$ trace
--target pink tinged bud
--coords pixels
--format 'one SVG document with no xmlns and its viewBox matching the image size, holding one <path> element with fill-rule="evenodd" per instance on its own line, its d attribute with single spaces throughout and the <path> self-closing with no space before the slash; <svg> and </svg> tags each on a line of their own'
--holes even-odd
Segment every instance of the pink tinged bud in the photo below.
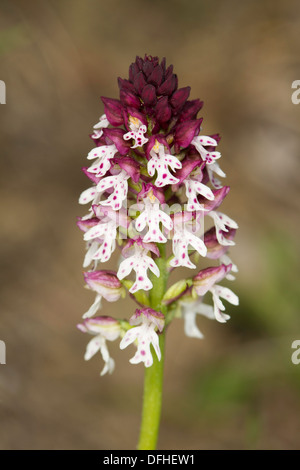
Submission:
<svg viewBox="0 0 300 470">
<path fill-rule="evenodd" d="M 157 120 L 161 123 L 165 123 L 169 121 L 172 115 L 172 112 L 170 107 L 168 103 L 168 99 L 167 97 L 164 97 L 160 98 L 155 108 L 155 113 Z"/>
<path fill-rule="evenodd" d="M 139 95 L 141 95 L 143 89 L 146 85 L 147 84 L 146 80 L 142 71 L 141 71 L 137 73 L 137 74 L 134 78 L 133 82 L 134 88 Z"/>
<path fill-rule="evenodd" d="M 214 200 L 208 201 L 210 200 L 208 200 L 202 196 L 198 196 L 198 203 L 202 205 L 203 206 L 203 210 L 207 211 L 211 211 L 217 208 L 222 202 L 230 190 L 230 186 L 225 186 L 217 190 L 211 190 L 214 195 Z"/>
<path fill-rule="evenodd" d="M 211 267 L 201 270 L 193 279 L 193 285 L 198 296 L 203 296 L 218 282 L 222 280 L 231 269 L 232 265 L 225 265 L 223 264 L 217 267 Z"/>
<path fill-rule="evenodd" d="M 127 258 L 133 255 L 134 251 L 134 245 L 136 244 L 147 251 L 150 251 L 157 256 L 161 256 L 158 248 L 156 244 L 154 243 L 144 243 L 142 238 L 141 237 L 137 237 L 137 238 L 130 239 L 125 246 L 122 251 L 122 255 L 126 258 Z"/>
<path fill-rule="evenodd" d="M 182 122 L 196 119 L 198 113 L 202 108 L 204 103 L 198 99 L 190 101 L 187 101 L 184 106 L 180 113 L 179 122 Z"/>
<path fill-rule="evenodd" d="M 126 173 L 130 176 L 132 180 L 136 183 L 139 181 L 140 175 L 140 169 L 139 171 L 140 166 L 138 162 L 129 157 L 116 157 L 114 160 L 115 163 L 119 165 L 121 169 L 126 171 Z"/>
<path fill-rule="evenodd" d="M 120 101 L 115 99 L 103 97 L 101 97 L 102 101 L 104 105 L 105 111 L 106 116 L 111 125 L 115 126 L 119 126 L 123 124 L 124 123 L 122 109 L 123 111 L 122 105 Z"/>
<path fill-rule="evenodd" d="M 188 147 L 191 143 L 195 136 L 195 135 L 199 133 L 200 126 L 202 122 L 202 117 L 201 119 L 183 122 L 179 124 L 176 126 L 175 135 L 175 143 L 181 147 L 184 148 Z"/>
<path fill-rule="evenodd" d="M 148 307 L 146 308 L 140 309 L 136 309 L 135 314 L 130 318 L 129 322 L 130 324 L 135 326 L 145 322 L 145 320 L 155 324 L 155 325 L 160 332 L 162 332 L 164 327 L 165 322 L 165 318 L 163 314 L 152 309 Z"/>
<path fill-rule="evenodd" d="M 159 95 L 165 95 L 170 96 L 177 87 L 178 85 L 178 80 L 176 75 L 172 74 L 172 71 L 170 68 L 171 66 L 167 69 L 171 71 L 169 75 L 163 83 L 159 86 L 158 91 L 157 91 Z"/>
<path fill-rule="evenodd" d="M 183 107 L 189 96 L 191 88 L 188 85 L 187 87 L 181 88 L 174 92 L 174 93 L 171 98 L 170 102 L 175 112 L 177 112 Z"/>
<path fill-rule="evenodd" d="M 122 89 L 120 91 L 120 99 L 122 103 L 124 106 L 128 106 L 139 109 L 141 104 L 140 99 L 132 92 L 128 90 Z"/>
<path fill-rule="evenodd" d="M 157 87 L 158 86 L 161 84 L 163 77 L 163 70 L 161 66 L 159 65 L 157 65 L 153 70 L 148 79 L 148 83 L 152 84 Z"/>
<path fill-rule="evenodd" d="M 156 91 L 154 86 L 150 84 L 147 84 L 143 89 L 141 95 L 141 97 L 146 106 L 153 106 L 155 105 L 157 100 L 156 95 Z"/>
<path fill-rule="evenodd" d="M 206 256 L 210 259 L 218 259 L 222 257 L 228 251 L 228 246 L 220 245 L 217 239 L 215 226 L 210 229 L 204 235 L 204 243 L 207 249 L 207 254 Z M 223 236 L 228 240 L 233 240 L 237 229 L 229 229 L 228 232 L 223 232 Z M 223 263 L 226 264 L 228 263 Z"/>
<path fill-rule="evenodd" d="M 118 151 L 121 155 L 126 155 L 129 151 L 130 147 L 130 143 L 124 141 L 123 137 L 125 132 L 121 129 L 117 128 L 112 128 L 114 129 L 104 129 L 103 132 L 104 136 L 109 139 L 112 143 L 114 143 Z"/>
<path fill-rule="evenodd" d="M 93 183 L 98 184 L 101 178 L 90 172 L 89 173 L 89 168 L 87 167 L 83 167 L 82 170 L 83 172 Z"/>
<path fill-rule="evenodd" d="M 186 159 L 181 162 L 183 167 L 176 172 L 176 176 L 179 180 L 179 184 L 183 183 L 185 179 L 189 176 L 191 172 L 198 168 L 197 177 L 197 181 L 201 182 L 202 180 L 202 171 L 205 166 L 205 162 L 199 159 L 198 160 Z"/>
<path fill-rule="evenodd" d="M 93 271 L 84 273 L 84 278 L 89 288 L 96 292 L 106 299 L 107 301 L 112 302 L 117 301 L 120 297 L 123 291 L 123 287 L 116 275 L 113 271 L 102 270 L 100 271 Z"/>
<path fill-rule="evenodd" d="M 77 225 L 81 231 L 85 232 L 87 231 L 91 228 L 99 223 L 99 220 L 95 217 L 89 219 L 85 219 L 78 217 L 77 220 Z"/>
</svg>

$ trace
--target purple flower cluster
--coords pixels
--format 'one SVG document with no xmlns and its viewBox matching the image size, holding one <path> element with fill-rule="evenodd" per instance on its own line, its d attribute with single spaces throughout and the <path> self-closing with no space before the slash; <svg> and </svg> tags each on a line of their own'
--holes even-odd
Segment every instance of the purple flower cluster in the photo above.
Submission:
<svg viewBox="0 0 300 470">
<path fill-rule="evenodd" d="M 136 340 L 140 341 L 137 352 L 131 362 L 144 362 L 148 368 L 152 363 L 150 348 L 151 342 L 159 358 L 159 349 L 156 330 L 160 331 L 168 317 L 149 308 L 147 292 L 154 286 L 150 278 L 162 276 L 155 260 L 160 256 L 159 247 L 172 239 L 172 254 L 168 261 L 168 273 L 180 266 L 195 269 L 199 256 L 219 261 L 219 265 L 203 269 L 177 288 L 177 284 L 168 289 L 162 302 L 167 305 L 169 313 L 179 308 L 184 319 L 186 334 L 201 337 L 195 321 L 196 312 L 224 322 L 227 318 L 221 298 L 236 305 L 239 301 L 231 290 L 215 284 L 224 278 L 232 280 L 237 269 L 225 252 L 234 244 L 233 240 L 237 226 L 236 222 L 217 210 L 231 188 L 222 185 L 218 177 L 226 177 L 217 161 L 222 156 L 216 149 L 221 137 L 217 134 L 207 136 L 200 134 L 201 120 L 197 116 L 204 103 L 198 99 L 189 100 L 190 87 L 178 88 L 178 80 L 172 65 L 166 67 L 166 61 L 146 55 L 144 59 L 137 57 L 135 62 L 130 65 L 128 79 L 118 79 L 120 99 L 102 97 L 105 112 L 94 127 L 91 137 L 95 145 L 86 158 L 92 161 L 91 165 L 82 169 L 91 182 L 91 186 L 82 193 L 79 200 L 80 204 L 90 204 L 89 212 L 78 220 L 78 226 L 84 233 L 87 249 L 84 261 L 84 268 L 92 267 L 85 274 L 86 285 L 96 293 L 95 302 L 84 315 L 85 321 L 81 329 L 88 332 L 90 318 L 93 328 L 98 319 L 101 332 L 92 341 L 96 342 L 105 362 L 105 373 L 113 369 L 104 340 L 110 338 L 110 327 L 122 337 L 121 349 Z M 126 328 L 123 323 L 108 317 L 93 317 L 101 307 L 101 298 L 113 302 L 125 295 L 126 290 L 137 300 L 137 292 L 144 292 L 144 304 L 139 296 L 138 304 L 144 309 L 137 310 Z M 98 264 L 108 261 L 117 247 L 121 249 L 122 258 L 117 272 L 98 270 Z M 212 295 L 213 306 L 203 304 L 203 298 L 209 291 Z M 204 233 L 204 222 L 208 216 L 214 225 Z M 130 328 L 138 318 L 143 326 Z M 135 271 L 135 281 L 125 279 Z"/>
</svg>

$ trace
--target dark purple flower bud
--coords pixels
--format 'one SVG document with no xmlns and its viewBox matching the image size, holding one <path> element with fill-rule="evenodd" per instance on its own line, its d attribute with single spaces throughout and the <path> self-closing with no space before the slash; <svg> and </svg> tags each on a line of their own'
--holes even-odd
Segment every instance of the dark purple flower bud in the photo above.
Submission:
<svg viewBox="0 0 300 470">
<path fill-rule="evenodd" d="M 161 83 L 163 78 L 163 71 L 161 66 L 159 65 L 157 65 L 152 72 L 147 81 L 148 81 L 148 83 L 152 84 L 157 87 L 160 86 Z"/>
<path fill-rule="evenodd" d="M 220 245 L 217 239 L 215 226 L 210 229 L 204 235 L 204 243 L 207 249 L 207 253 L 206 256 L 211 259 L 218 259 L 225 254 L 229 250 L 229 246 Z M 233 240 L 237 229 L 228 228 L 228 232 L 222 231 L 223 237 L 227 240 Z"/>
<path fill-rule="evenodd" d="M 128 90 L 122 89 L 120 91 L 120 99 L 124 106 L 134 107 L 135 108 L 139 109 L 140 107 L 140 100 L 135 94 Z"/>
<path fill-rule="evenodd" d="M 148 78 L 151 74 L 154 68 L 154 67 L 153 63 L 149 61 L 145 61 L 143 65 L 143 67 L 142 69 L 146 77 Z"/>
<path fill-rule="evenodd" d="M 107 128 L 102 130 L 105 137 L 109 139 L 112 143 L 114 143 L 117 148 L 119 153 L 122 155 L 126 155 L 128 152 L 130 148 L 130 142 L 124 140 L 123 137 L 124 133 L 125 133 L 123 129 L 115 128 Z"/>
<path fill-rule="evenodd" d="M 155 105 L 157 100 L 156 95 L 156 91 L 154 86 L 150 84 L 147 84 L 143 89 L 141 95 L 142 100 L 144 101 L 145 105 L 149 106 L 153 106 Z"/>
<path fill-rule="evenodd" d="M 195 136 L 195 135 L 199 133 L 200 127 L 201 124 L 203 119 L 202 118 L 197 120 L 187 121 L 182 122 L 176 126 L 175 133 L 175 143 L 179 146 L 183 148 L 187 148 L 188 147 Z"/>
<path fill-rule="evenodd" d="M 140 71 L 134 78 L 133 84 L 136 91 L 140 96 L 141 94 L 143 89 L 146 85 L 147 84 L 146 80 L 142 71 Z"/>
<path fill-rule="evenodd" d="M 115 99 L 103 97 L 101 97 L 101 99 L 104 105 L 105 111 L 106 116 L 111 125 L 115 126 L 119 126 L 123 124 L 123 118 L 122 109 L 123 109 L 122 105 L 120 101 Z"/>
<path fill-rule="evenodd" d="M 126 89 L 134 93 L 135 91 L 134 85 L 128 80 L 118 77 L 118 85 L 120 89 Z"/>
<path fill-rule="evenodd" d="M 138 67 L 139 70 L 142 70 L 144 62 L 142 58 L 138 56 L 136 58 L 136 63 Z"/>
<path fill-rule="evenodd" d="M 169 121 L 171 117 L 172 113 L 171 109 L 168 103 L 168 99 L 165 95 L 164 97 L 160 98 L 155 108 L 155 112 L 156 118 L 160 123 L 165 123 Z"/>
<path fill-rule="evenodd" d="M 183 107 L 189 96 L 191 88 L 189 86 L 182 88 L 181 88 L 174 92 L 174 93 L 171 98 L 170 103 L 174 110 L 175 111 L 177 112 Z"/>
<path fill-rule="evenodd" d="M 198 113 L 203 106 L 204 103 L 198 99 L 195 100 L 189 101 L 188 100 L 185 104 L 181 112 L 180 111 L 180 116 L 178 122 L 181 122 L 196 119 Z"/>
<path fill-rule="evenodd" d="M 165 75 L 165 79 L 166 79 L 173 74 L 173 66 L 174 65 L 170 64 L 167 69 Z"/>
<path fill-rule="evenodd" d="M 114 162 L 119 165 L 121 169 L 125 170 L 136 184 L 139 181 L 140 175 L 140 166 L 138 162 L 129 157 L 116 157 L 115 159 L 114 157 Z"/>
<path fill-rule="evenodd" d="M 178 81 L 177 76 L 173 74 L 174 75 L 171 74 L 160 86 L 157 91 L 158 95 L 166 95 L 170 96 L 176 89 L 178 85 Z"/>
<path fill-rule="evenodd" d="M 139 68 L 137 64 L 136 63 L 132 63 L 129 68 L 129 78 L 130 82 L 134 83 L 133 82 L 135 77 L 139 71 Z"/>
</svg>

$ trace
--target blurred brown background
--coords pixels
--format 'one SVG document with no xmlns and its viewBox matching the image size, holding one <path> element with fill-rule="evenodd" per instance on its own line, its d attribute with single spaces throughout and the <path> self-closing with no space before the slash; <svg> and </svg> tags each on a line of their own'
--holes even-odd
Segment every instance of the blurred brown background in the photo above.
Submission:
<svg viewBox="0 0 300 470">
<path fill-rule="evenodd" d="M 205 336 L 203 341 L 184 337 L 182 320 L 175 320 L 168 333 L 164 402 L 159 449 L 297 449 L 300 441 L 300 367 L 291 363 L 291 342 L 300 337 L 299 284 L 299 141 L 300 105 L 291 104 L 292 82 L 300 78 L 299 57 L 300 3 L 296 1 L 163 1 L 154 0 L 68 1 L 2 1 L 0 8 L 0 79 L 6 82 L 8 104 L 0 106 L 1 160 L 1 285 L 0 339 L 7 343 L 7 365 L 0 365 L 0 449 L 134 449 L 138 437 L 143 376 L 143 367 L 128 364 L 134 349 L 119 352 L 117 343 L 109 345 L 117 365 L 113 376 L 98 377 L 103 365 L 99 356 L 85 364 L 83 356 L 88 338 L 76 329 L 76 325 L 93 300 L 93 294 L 83 288 L 82 265 L 84 250 L 82 235 L 75 225 L 76 215 L 83 215 L 85 210 L 76 203 L 79 193 L 89 185 L 80 170 L 92 145 L 88 135 L 103 110 L 99 95 L 118 97 L 117 76 L 126 77 L 129 65 L 137 55 L 157 55 L 174 64 L 180 86 L 192 85 L 192 98 L 203 98 L 204 134 L 221 132 L 222 165 L 232 190 L 221 209 L 240 223 L 236 245 L 231 254 L 240 269 L 237 281 L 230 286 L 240 297 L 241 307 L 227 308 L 233 318 L 225 325 L 200 318 L 198 323 Z M 103 313 L 129 318 L 135 305 L 127 300 L 113 304 L 104 303 Z"/>
</svg>

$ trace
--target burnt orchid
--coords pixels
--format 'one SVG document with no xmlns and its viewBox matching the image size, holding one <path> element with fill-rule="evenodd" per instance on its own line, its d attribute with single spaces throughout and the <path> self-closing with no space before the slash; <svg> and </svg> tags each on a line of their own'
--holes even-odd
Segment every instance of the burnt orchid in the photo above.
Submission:
<svg viewBox="0 0 300 470">
<path fill-rule="evenodd" d="M 77 328 L 93 336 L 86 349 L 85 359 L 90 360 L 99 350 L 105 365 L 100 375 L 113 372 L 115 365 L 106 345 L 108 341 L 120 341 L 120 349 L 133 348 L 134 354 L 130 360 L 132 364 L 143 363 L 145 367 L 145 382 L 143 410 L 139 449 L 154 449 L 157 441 L 161 407 L 165 333 L 169 324 L 176 318 L 182 317 L 186 336 L 198 338 L 204 337 L 197 325 L 198 314 L 225 323 L 230 317 L 225 312 L 224 300 L 238 306 L 238 298 L 230 289 L 219 284 L 225 279 L 232 281 L 238 269 L 228 256 L 227 251 L 233 244 L 237 223 L 218 209 L 230 189 L 217 178 L 226 176 L 218 164 L 222 154 L 217 149 L 220 139 L 218 134 L 208 136 L 201 133 L 201 120 L 197 116 L 204 103 L 198 99 L 189 100 L 190 87 L 178 88 L 178 81 L 172 65 L 166 67 L 166 61 L 146 55 L 144 59 L 139 57 L 130 65 L 128 79 L 118 79 L 120 99 L 102 97 L 104 113 L 95 125 L 90 136 L 94 144 L 86 157 L 92 164 L 82 169 L 90 181 L 90 186 L 80 194 L 79 204 L 88 204 L 87 214 L 78 219 L 78 226 L 83 231 L 86 250 L 83 266 L 89 269 L 84 275 L 87 288 L 94 292 L 95 300 L 83 316 L 84 320 Z M 129 320 L 98 315 L 103 301 L 115 302 L 127 293 L 138 306 Z M 193 270 L 192 274 L 169 286 L 168 281 L 173 271 L 181 266 Z M 104 265 L 116 251 L 120 258 L 116 271 L 102 269 Z"/>
</svg>

